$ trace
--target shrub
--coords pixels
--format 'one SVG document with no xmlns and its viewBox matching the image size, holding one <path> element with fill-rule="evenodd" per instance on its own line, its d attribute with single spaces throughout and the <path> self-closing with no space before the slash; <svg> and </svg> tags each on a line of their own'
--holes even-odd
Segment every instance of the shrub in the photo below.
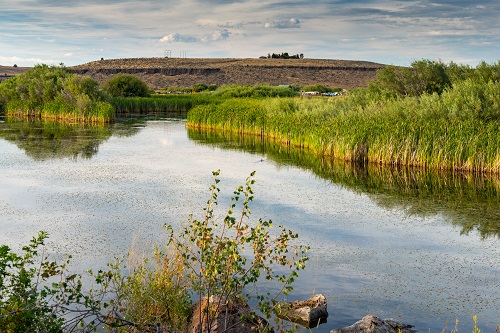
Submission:
<svg viewBox="0 0 500 333">
<path fill-rule="evenodd" d="M 5 245 L 0 247 L 0 326 L 5 333 L 32 332 L 95 331 L 104 325 L 116 332 L 183 332 L 192 313 L 190 292 L 194 292 L 199 299 L 208 296 L 209 309 L 222 307 L 229 302 L 240 304 L 255 300 L 257 304 L 257 310 L 268 318 L 280 311 L 280 296 L 289 294 L 299 271 L 305 267 L 307 247 L 292 244 L 299 236 L 282 227 L 275 233 L 271 233 L 272 222 L 260 220 L 250 223 L 250 204 L 253 200 L 253 172 L 243 186 L 238 186 L 234 192 L 227 214 L 221 219 L 216 219 L 215 209 L 219 192 L 219 171 L 213 173 L 214 181 L 210 188 L 211 194 L 201 220 L 191 219 L 175 235 L 172 227 L 167 227 L 169 238 L 165 253 L 156 248 L 151 260 L 137 257 L 137 263 L 129 266 L 130 275 L 123 276 L 124 268 L 119 260 L 109 266 L 109 271 L 88 272 L 95 282 L 92 290 L 85 290 L 79 274 L 70 274 L 66 269 L 69 259 L 62 264 L 48 260 L 43 251 L 44 242 L 48 235 L 43 231 L 23 249 L 23 255 L 18 255 Z M 246 287 L 254 284 L 264 278 L 267 284 L 274 281 L 278 283 L 276 294 L 250 294 Z M 214 317 L 199 315 L 200 319 L 209 317 L 203 324 L 210 333 Z M 212 304 L 210 296 L 215 296 L 220 302 Z M 240 213 L 234 213 L 238 203 L 241 208 Z M 252 319 L 257 311 L 252 311 L 248 314 Z M 135 258 L 129 252 L 129 262 Z"/>
<path fill-rule="evenodd" d="M 125 74 L 121 73 L 114 76 L 108 80 L 102 85 L 102 89 L 113 97 L 149 97 L 151 94 L 150 90 L 146 84 L 140 79 L 133 75 L 129 74 Z"/>
<path fill-rule="evenodd" d="M 325 93 L 334 92 L 334 90 L 328 87 L 318 84 L 316 85 L 305 86 L 301 89 L 304 91 L 317 91 L 321 93 Z M 337 89 L 336 91 L 338 91 Z"/>
<path fill-rule="evenodd" d="M 209 87 L 206 84 L 202 83 L 198 83 L 193 86 L 193 90 L 197 92 L 199 92 L 203 91 L 208 90 Z"/>
<path fill-rule="evenodd" d="M 0 104 L 4 105 L 8 115 L 29 116 L 58 119 L 107 122 L 113 118 L 114 114 L 109 106 L 104 105 L 106 98 L 105 94 L 100 90 L 97 82 L 91 78 L 77 76 L 64 67 L 38 65 L 23 74 L 19 75 L 0 84 Z"/>
<path fill-rule="evenodd" d="M 207 332 L 212 332 L 211 327 L 215 318 L 210 316 L 212 308 L 216 314 L 226 304 L 247 304 L 252 300 L 256 300 L 258 311 L 267 318 L 280 312 L 280 297 L 293 290 L 292 284 L 298 276 L 298 271 L 305 268 L 305 263 L 308 259 L 305 254 L 309 248 L 291 244 L 298 236 L 280 225 L 280 231 L 275 234 L 271 233 L 272 221 L 264 221 L 260 219 L 254 223 L 250 223 L 250 203 L 254 200 L 252 185 L 256 182 L 253 178 L 255 171 L 248 177 L 244 186 L 238 186 L 231 199 L 228 211 L 223 219 L 218 219 L 215 209 L 218 205 L 219 184 L 219 171 L 213 172 L 214 182 L 210 188 L 211 194 L 201 219 L 190 219 L 175 236 L 171 227 L 166 227 L 171 233 L 170 240 L 182 257 L 189 281 L 200 302 L 206 296 L 208 313 Z M 250 294 L 246 287 L 260 281 L 265 278 L 266 284 L 281 283 L 273 297 L 270 292 L 264 294 Z M 290 272 L 279 272 L 278 266 L 285 268 Z M 249 315 L 252 319 L 256 312 L 252 310 Z M 259 331 L 267 331 L 268 327 L 261 327 Z M 234 211 L 240 205 L 239 212 Z M 204 316 L 200 313 L 200 322 Z M 201 322 L 198 327 L 203 327 Z"/>
</svg>

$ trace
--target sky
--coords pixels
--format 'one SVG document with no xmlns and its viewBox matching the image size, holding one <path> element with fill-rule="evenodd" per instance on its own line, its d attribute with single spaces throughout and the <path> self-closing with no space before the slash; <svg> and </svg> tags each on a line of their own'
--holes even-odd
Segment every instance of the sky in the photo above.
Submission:
<svg viewBox="0 0 500 333">
<path fill-rule="evenodd" d="M 42 63 L 72 66 L 101 59 L 151 57 L 222 58 L 256 58 L 272 53 L 304 54 L 304 58 L 359 60 L 405 66 L 422 59 L 438 60 L 474 66 L 480 62 L 497 63 L 500 58 L 500 0 L 436 0 L 432 1 L 394 0 L 287 0 L 283 1 L 261 0 L 138 0 L 0 0 L 0 66 L 31 66 Z"/>
</svg>

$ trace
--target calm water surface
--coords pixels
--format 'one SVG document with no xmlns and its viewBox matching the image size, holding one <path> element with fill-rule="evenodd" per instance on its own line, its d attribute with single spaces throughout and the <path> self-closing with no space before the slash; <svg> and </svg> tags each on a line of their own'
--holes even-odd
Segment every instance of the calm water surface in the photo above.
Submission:
<svg viewBox="0 0 500 333">
<path fill-rule="evenodd" d="M 135 242 L 145 247 L 165 240 L 163 224 L 179 226 L 191 213 L 201 215 L 211 181 L 211 171 L 221 169 L 222 208 L 236 186 L 242 184 L 251 171 L 256 170 L 255 199 L 252 212 L 254 218 L 270 219 L 299 233 L 301 242 L 311 246 L 310 259 L 289 300 L 304 298 L 320 292 L 327 297 L 330 317 L 317 331 L 326 332 L 334 328 L 349 325 L 369 313 L 415 325 L 420 332 L 440 332 L 447 320 L 452 324 L 459 317 L 459 331 L 472 331 L 472 315 L 477 315 L 481 332 L 493 332 L 500 321 L 500 202 L 498 179 L 425 174 L 403 171 L 360 170 L 351 166 L 336 166 L 316 160 L 304 153 L 279 148 L 255 138 L 245 139 L 188 131 L 183 120 L 128 121 L 105 128 L 60 128 L 54 125 L 13 123 L 0 119 L 0 244 L 7 244 L 15 248 L 25 243 L 41 229 L 50 232 L 49 247 L 57 257 L 66 252 L 74 255 L 73 264 L 78 271 L 99 267 L 126 253 Z"/>
</svg>

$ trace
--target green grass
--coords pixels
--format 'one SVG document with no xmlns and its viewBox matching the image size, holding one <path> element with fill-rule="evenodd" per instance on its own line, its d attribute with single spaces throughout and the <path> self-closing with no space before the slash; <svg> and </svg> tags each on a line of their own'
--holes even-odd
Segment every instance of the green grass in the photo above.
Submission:
<svg viewBox="0 0 500 333">
<path fill-rule="evenodd" d="M 83 104 L 72 105 L 61 101 L 52 101 L 54 102 L 49 102 L 39 107 L 33 108 L 23 103 L 11 103 L 7 105 L 6 115 L 9 117 L 31 117 L 52 120 L 71 122 L 106 123 L 107 123 L 113 120 L 115 116 L 115 112 L 113 108 L 109 103 L 103 102 L 87 102 Z"/>
<path fill-rule="evenodd" d="M 160 95 L 148 97 L 116 97 L 111 99 L 110 102 L 118 113 L 140 113 L 163 112 L 186 112 L 195 106 L 215 102 L 215 98 L 204 94 L 188 94 L 184 95 Z"/>
</svg>

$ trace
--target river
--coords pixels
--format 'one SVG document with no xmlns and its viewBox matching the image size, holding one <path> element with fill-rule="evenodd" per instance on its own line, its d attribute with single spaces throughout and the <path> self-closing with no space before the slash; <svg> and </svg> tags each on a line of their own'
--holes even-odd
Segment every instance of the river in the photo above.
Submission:
<svg viewBox="0 0 500 333">
<path fill-rule="evenodd" d="M 306 270 L 302 271 L 289 300 L 306 298 L 321 292 L 328 300 L 329 322 L 314 330 L 322 333 L 338 327 L 350 325 L 368 313 L 414 325 L 419 332 L 440 332 L 448 321 L 450 331 L 458 317 L 460 331 L 472 331 L 472 316 L 476 314 L 481 332 L 493 332 L 500 321 L 500 181 L 494 177 L 428 173 L 416 170 L 389 170 L 382 168 L 364 168 L 318 160 L 306 152 L 281 147 L 256 137 L 241 137 L 187 130 L 183 119 L 125 119 L 107 127 L 68 126 L 0 120 L 0 243 L 18 248 L 41 230 L 49 231 L 48 249 L 57 258 L 63 253 L 73 254 L 73 269 L 82 272 L 90 268 L 103 267 L 116 256 L 122 256 L 136 243 L 146 249 L 150 244 L 165 242 L 164 224 L 179 226 L 192 214 L 199 216 L 208 197 L 213 171 L 220 169 L 221 190 L 219 214 L 223 214 L 235 187 L 242 184 L 252 171 L 256 171 L 255 198 L 252 208 L 252 217 L 273 221 L 297 232 L 300 242 L 311 247 Z"/>
</svg>

